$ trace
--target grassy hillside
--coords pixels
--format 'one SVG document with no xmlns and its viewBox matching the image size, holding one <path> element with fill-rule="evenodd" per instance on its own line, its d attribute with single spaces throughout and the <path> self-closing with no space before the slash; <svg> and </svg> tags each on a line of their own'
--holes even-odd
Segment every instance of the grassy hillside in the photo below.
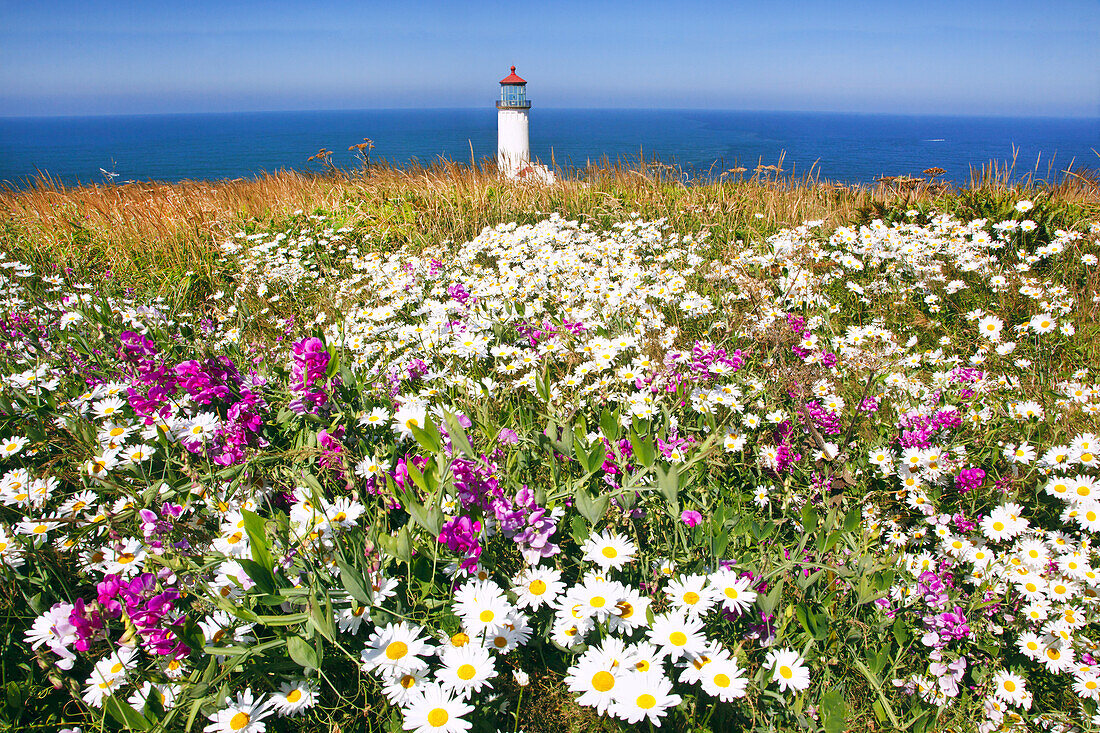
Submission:
<svg viewBox="0 0 1100 733">
<path fill-rule="evenodd" d="M 1082 172 L 1048 185 L 990 167 L 962 190 L 926 177 L 855 187 L 787 177 L 767 167 L 688 186 L 666 165 L 590 168 L 546 188 L 501 181 L 490 169 L 443 165 L 314 176 L 289 172 L 246 181 L 62 188 L 48 183 L 0 195 L 0 632 L 0 725 L 12 729 L 225 731 L 570 730 L 758 731 L 1096 729 L 1100 691 L 1099 501 L 1100 189 Z"/>
</svg>

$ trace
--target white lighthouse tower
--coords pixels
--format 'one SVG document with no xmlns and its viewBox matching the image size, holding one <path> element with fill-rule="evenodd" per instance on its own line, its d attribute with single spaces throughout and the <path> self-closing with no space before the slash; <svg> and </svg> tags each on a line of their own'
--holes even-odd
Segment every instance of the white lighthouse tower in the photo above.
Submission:
<svg viewBox="0 0 1100 733">
<path fill-rule="evenodd" d="M 512 66 L 510 75 L 500 81 L 500 97 L 497 102 L 498 116 L 498 141 L 497 160 L 499 170 L 511 177 L 530 165 L 529 125 L 529 114 L 531 103 L 526 97 L 526 81 L 515 73 L 516 66 Z"/>
</svg>

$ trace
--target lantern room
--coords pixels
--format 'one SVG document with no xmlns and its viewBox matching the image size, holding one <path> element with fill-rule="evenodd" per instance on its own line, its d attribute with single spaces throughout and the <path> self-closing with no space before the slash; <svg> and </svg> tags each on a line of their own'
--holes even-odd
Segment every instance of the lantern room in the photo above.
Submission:
<svg viewBox="0 0 1100 733">
<path fill-rule="evenodd" d="M 530 108 L 531 104 L 526 97 L 526 81 L 515 73 L 516 66 L 512 66 L 510 75 L 500 81 L 501 94 L 497 104 L 498 109 L 506 108 L 515 109 Z"/>
</svg>

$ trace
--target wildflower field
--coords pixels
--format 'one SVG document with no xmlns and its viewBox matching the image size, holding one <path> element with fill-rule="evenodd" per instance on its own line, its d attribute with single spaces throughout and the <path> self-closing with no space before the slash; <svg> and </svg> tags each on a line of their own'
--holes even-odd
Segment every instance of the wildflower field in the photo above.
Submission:
<svg viewBox="0 0 1100 733">
<path fill-rule="evenodd" d="M 535 191 L 485 175 L 436 170 L 344 180 L 305 179 L 266 211 L 252 198 L 190 209 L 185 186 L 160 190 L 161 216 L 125 213 L 126 187 L 8 192 L 0 200 L 0 571 L 3 644 L 0 724 L 12 730 L 319 731 L 811 731 L 1100 730 L 1100 385 L 1100 197 L 1094 184 L 859 191 L 763 180 L 686 185 L 642 173 L 573 180 Z"/>
</svg>

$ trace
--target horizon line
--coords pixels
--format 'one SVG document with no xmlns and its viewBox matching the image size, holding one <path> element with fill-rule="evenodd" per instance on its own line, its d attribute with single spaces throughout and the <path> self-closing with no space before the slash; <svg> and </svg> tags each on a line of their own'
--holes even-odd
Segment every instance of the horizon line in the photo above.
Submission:
<svg viewBox="0 0 1100 733">
<path fill-rule="evenodd" d="M 1064 114 L 1035 114 L 952 112 L 921 113 L 907 112 L 823 110 L 817 109 L 770 109 L 719 107 L 646 107 L 618 106 L 608 107 L 547 105 L 537 109 L 572 111 L 655 111 L 678 112 L 734 112 L 776 114 L 810 114 L 879 117 L 985 118 L 1093 121 L 1100 122 L 1100 112 L 1090 115 Z M 38 114 L 0 114 L 0 120 L 71 119 L 134 117 L 222 116 L 253 114 L 317 113 L 338 112 L 455 111 L 494 111 L 494 106 L 454 106 L 432 107 L 394 106 L 390 107 L 347 107 L 267 109 L 221 111 L 90 113 Z"/>
</svg>

